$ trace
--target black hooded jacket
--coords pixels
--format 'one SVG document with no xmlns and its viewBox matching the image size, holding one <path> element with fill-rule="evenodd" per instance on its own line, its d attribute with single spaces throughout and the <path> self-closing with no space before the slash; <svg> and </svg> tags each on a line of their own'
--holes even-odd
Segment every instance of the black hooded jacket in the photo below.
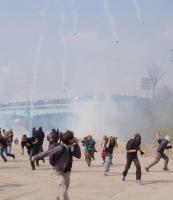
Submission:
<svg viewBox="0 0 173 200">
<path fill-rule="evenodd" d="M 126 150 L 128 151 L 131 150 L 136 150 L 136 152 L 134 152 L 132 153 L 133 152 L 129 153 L 127 152 L 127 156 L 132 156 L 136 157 L 137 155 L 137 151 L 140 150 L 141 141 L 139 140 L 131 139 L 127 142 L 126 146 Z"/>
</svg>

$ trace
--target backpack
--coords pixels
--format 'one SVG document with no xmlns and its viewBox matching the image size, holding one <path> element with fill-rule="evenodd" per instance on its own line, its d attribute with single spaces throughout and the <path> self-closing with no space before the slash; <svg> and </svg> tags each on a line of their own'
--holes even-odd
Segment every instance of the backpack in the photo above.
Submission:
<svg viewBox="0 0 173 200">
<path fill-rule="evenodd" d="M 64 152 L 65 151 L 65 147 L 60 144 L 58 144 L 54 145 L 53 149 L 54 148 L 59 145 L 63 146 L 62 147 L 62 149 L 60 153 L 58 151 L 54 153 L 49 156 L 49 162 L 54 168 L 56 164 L 59 159 Z"/>
</svg>

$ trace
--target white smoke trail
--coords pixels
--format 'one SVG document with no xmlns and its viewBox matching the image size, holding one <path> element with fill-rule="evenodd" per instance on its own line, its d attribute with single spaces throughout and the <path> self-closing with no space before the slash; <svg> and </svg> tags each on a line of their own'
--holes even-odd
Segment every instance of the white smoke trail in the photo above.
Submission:
<svg viewBox="0 0 173 200">
<path fill-rule="evenodd" d="M 34 55 L 34 61 L 32 65 L 31 78 L 31 88 L 30 86 L 31 90 L 30 99 L 29 99 L 31 102 L 31 111 L 33 110 L 34 106 L 34 102 L 36 89 L 37 77 L 37 72 L 40 61 L 41 55 L 41 51 L 43 47 L 43 44 L 45 40 L 45 33 L 41 32 L 38 39 L 38 45 L 36 47 Z M 42 27 L 44 27 L 46 22 L 46 18 L 48 6 L 48 2 L 49 1 L 45 0 L 45 3 L 39 13 L 41 17 L 42 23 Z M 30 129 L 32 128 L 32 124 L 30 121 Z"/>
<path fill-rule="evenodd" d="M 31 99 L 32 101 L 35 97 L 36 86 L 37 76 L 37 69 L 39 65 L 41 55 L 41 51 L 43 46 L 43 44 L 45 40 L 45 35 L 42 31 L 39 36 L 38 43 L 38 45 L 36 47 L 34 57 L 34 61 L 32 66 L 32 70 L 31 74 L 33 75 L 32 78 L 32 88 L 31 86 L 32 90 Z M 46 19 L 47 11 L 47 5 L 46 3 L 39 13 L 41 17 L 42 21 L 42 25 L 44 28 Z"/>
<path fill-rule="evenodd" d="M 76 0 L 71 0 L 72 5 L 73 19 L 73 34 L 74 36 L 77 35 L 77 24 L 78 18 L 77 13 Z"/>
<path fill-rule="evenodd" d="M 32 96 L 31 94 L 32 101 L 35 97 L 36 86 L 37 78 L 37 69 L 39 65 L 41 54 L 41 52 L 45 38 L 44 34 L 42 32 L 39 36 L 38 46 L 36 47 L 35 52 L 35 57 L 34 62 L 32 68 L 32 76 L 33 74 L 32 79 Z"/>
<path fill-rule="evenodd" d="M 110 25 L 111 31 L 116 42 L 117 43 L 119 42 L 119 38 L 117 33 L 115 23 L 113 18 L 112 15 L 110 7 L 109 0 L 103 0 L 103 6 L 105 14 L 105 16 L 106 16 L 108 20 Z"/>
<path fill-rule="evenodd" d="M 13 99 L 10 98 L 12 98 L 11 94 L 9 92 L 7 87 L 6 89 L 6 85 L 9 78 L 9 81 L 11 77 L 10 77 L 12 70 L 11 71 L 11 66 L 7 64 L 4 64 L 0 65 L 0 103 L 5 103 L 3 102 L 7 103 Z M 1 127 L 5 128 L 7 124 L 3 113 L 1 109 L 1 105 L 0 108 L 0 127 L 3 128 Z"/>
<path fill-rule="evenodd" d="M 133 5 L 136 11 L 137 15 L 138 18 L 140 22 L 144 23 L 144 20 L 141 13 L 141 9 L 139 5 L 138 0 L 133 0 Z"/>
<path fill-rule="evenodd" d="M 6 101 L 10 101 L 11 99 L 10 94 L 8 94 L 5 90 L 5 85 L 7 81 L 11 71 L 11 67 L 7 64 L 5 65 L 0 66 L 0 93 L 1 99 L 5 99 Z"/>
<path fill-rule="evenodd" d="M 63 52 L 62 61 L 61 67 L 62 71 L 62 83 L 63 87 L 62 92 L 65 93 L 67 88 L 66 73 L 66 64 L 67 50 L 66 39 L 64 31 L 65 25 L 65 15 L 62 13 L 60 14 L 61 26 L 59 26 L 60 28 L 58 29 L 58 33 L 62 43 Z"/>
</svg>

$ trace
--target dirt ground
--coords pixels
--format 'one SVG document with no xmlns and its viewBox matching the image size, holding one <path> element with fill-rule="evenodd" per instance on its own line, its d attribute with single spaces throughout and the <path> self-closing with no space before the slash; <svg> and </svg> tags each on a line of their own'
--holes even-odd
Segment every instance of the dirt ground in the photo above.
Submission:
<svg viewBox="0 0 173 200">
<path fill-rule="evenodd" d="M 135 182 L 135 169 L 133 165 L 130 170 L 125 183 L 121 180 L 126 158 L 125 154 L 120 149 L 120 152 L 114 154 L 113 163 L 115 164 L 111 167 L 109 176 L 103 176 L 103 168 L 102 161 L 100 157 L 100 153 L 96 153 L 96 160 L 92 162 L 92 166 L 88 169 L 83 157 L 79 160 L 74 160 L 73 169 L 71 176 L 71 183 L 69 191 L 70 200 L 125 200 L 125 199 L 132 200 L 155 200 L 172 199 L 173 193 L 173 163 L 171 159 L 169 164 L 170 172 L 165 172 L 162 170 L 163 166 L 163 160 L 157 165 L 153 167 L 149 173 L 145 172 L 144 167 L 152 161 L 153 157 L 148 157 L 148 153 L 143 157 L 139 156 L 142 168 L 142 184 L 140 185 Z M 16 161 L 9 158 L 9 162 L 5 163 L 0 159 L 0 200 L 55 200 L 57 191 L 52 171 L 53 171 L 47 159 L 45 164 L 41 163 L 35 172 L 31 170 L 27 155 L 22 156 L 20 153 L 20 146 L 14 148 L 14 152 L 16 155 Z M 149 147 L 146 145 L 144 149 L 149 152 Z M 155 150 L 151 146 L 152 153 Z"/>
</svg>

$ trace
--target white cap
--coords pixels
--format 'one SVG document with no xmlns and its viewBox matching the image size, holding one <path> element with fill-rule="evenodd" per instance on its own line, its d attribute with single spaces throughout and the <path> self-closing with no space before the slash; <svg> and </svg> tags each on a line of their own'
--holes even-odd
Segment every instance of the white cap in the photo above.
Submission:
<svg viewBox="0 0 173 200">
<path fill-rule="evenodd" d="M 166 135 L 165 138 L 169 143 L 171 140 L 170 136 L 168 135 Z"/>
</svg>

